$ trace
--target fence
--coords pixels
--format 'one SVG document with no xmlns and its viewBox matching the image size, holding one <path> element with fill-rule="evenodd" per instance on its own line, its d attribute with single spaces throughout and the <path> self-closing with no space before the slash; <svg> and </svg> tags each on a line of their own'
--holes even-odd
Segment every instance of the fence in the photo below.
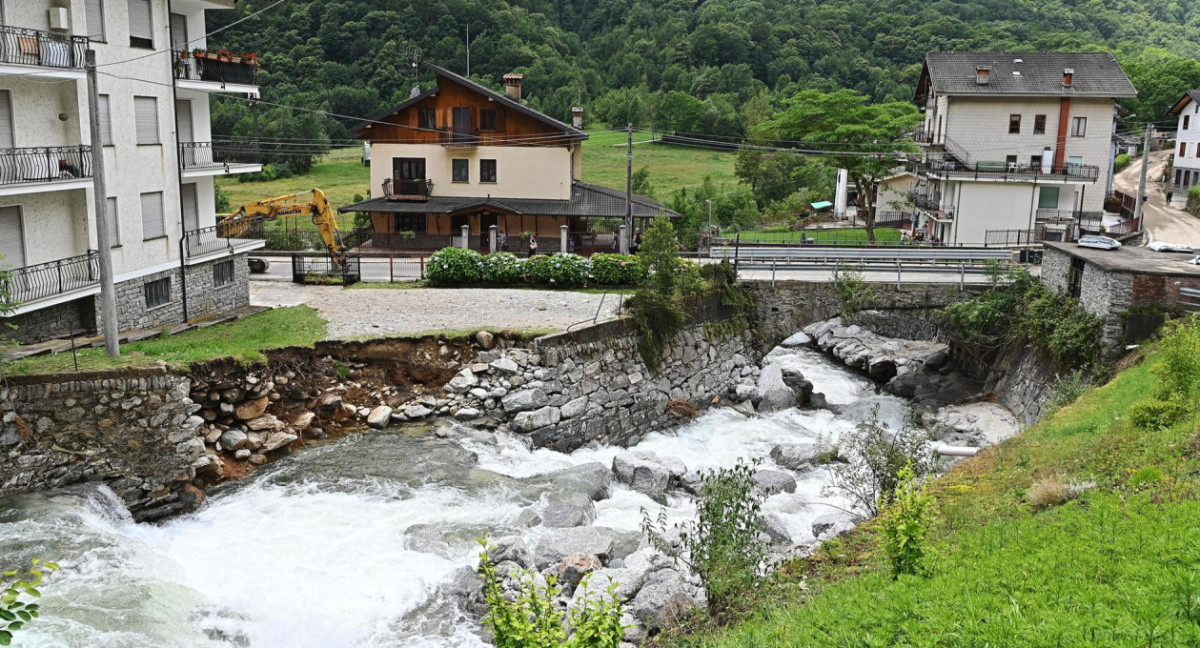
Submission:
<svg viewBox="0 0 1200 648">
<path fill-rule="evenodd" d="M 190 258 L 224 250 L 233 251 L 240 246 L 256 243 L 265 238 L 265 219 L 250 219 L 229 223 L 222 223 L 212 226 L 185 231 L 184 236 L 184 253 Z"/>
<path fill-rule="evenodd" d="M 98 254 L 90 250 L 87 254 L 30 266 L 14 269 L 3 279 L 11 301 L 21 303 L 29 303 L 91 286 L 99 282 Z"/>
<path fill-rule="evenodd" d="M 34 182 L 46 182 L 91 177 L 93 172 L 91 147 L 87 146 L 64 146 L 62 147 L 36 147 L 0 149 L 0 185 L 20 184 Z"/>
<path fill-rule="evenodd" d="M 85 36 L 67 36 L 39 30 L 0 25 L 0 63 L 71 69 L 82 69 L 85 61 L 85 53 L 89 46 L 89 39 Z"/>
<path fill-rule="evenodd" d="M 293 282 L 304 285 L 311 284 L 340 284 L 344 286 L 352 285 L 362 280 L 361 257 L 357 255 L 347 256 L 342 264 L 338 264 L 328 255 L 306 255 L 297 253 L 292 255 L 292 274 Z"/>
<path fill-rule="evenodd" d="M 263 154 L 259 142 L 212 141 L 214 142 L 179 142 L 179 149 L 180 164 L 183 169 L 188 169 L 221 166 L 228 164 L 260 164 L 263 160 Z"/>
<path fill-rule="evenodd" d="M 1046 169 L 1044 166 L 1001 162 L 981 162 L 973 164 L 964 163 L 953 160 L 932 160 L 922 163 L 912 163 L 912 167 L 916 172 L 953 179 L 991 179 L 1029 182 L 1044 179 L 1066 179 L 1095 181 L 1099 178 L 1100 168 L 1095 166 L 1069 163 L 1056 168 Z"/>
<path fill-rule="evenodd" d="M 257 79 L 258 65 L 244 62 L 234 63 L 230 61 L 200 57 L 181 52 L 174 52 L 174 73 L 176 79 L 186 80 L 215 82 L 225 84 L 258 85 Z"/>
</svg>

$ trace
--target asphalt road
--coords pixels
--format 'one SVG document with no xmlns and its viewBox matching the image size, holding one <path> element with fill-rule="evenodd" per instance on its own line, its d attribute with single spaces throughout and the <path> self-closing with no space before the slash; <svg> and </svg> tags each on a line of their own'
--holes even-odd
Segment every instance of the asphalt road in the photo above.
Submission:
<svg viewBox="0 0 1200 648">
<path fill-rule="evenodd" d="M 1148 234 L 1148 242 L 1157 241 L 1184 244 L 1200 249 L 1200 218 L 1193 216 L 1180 208 L 1167 205 L 1165 197 L 1166 186 L 1161 180 L 1164 166 L 1170 151 L 1151 152 L 1146 193 L 1149 198 L 1143 207 L 1144 227 Z M 1129 195 L 1136 195 L 1140 179 L 1142 159 L 1138 159 L 1114 176 L 1114 188 Z M 1175 197 L 1174 204 L 1183 205 L 1184 196 Z"/>
</svg>

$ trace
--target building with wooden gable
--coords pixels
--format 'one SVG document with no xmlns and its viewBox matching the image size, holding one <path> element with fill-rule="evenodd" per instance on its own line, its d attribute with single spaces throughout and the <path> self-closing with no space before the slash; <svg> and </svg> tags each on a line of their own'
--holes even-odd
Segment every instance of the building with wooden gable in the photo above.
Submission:
<svg viewBox="0 0 1200 648">
<path fill-rule="evenodd" d="M 568 226 L 568 250 L 583 253 L 611 250 L 613 232 L 626 214 L 625 192 L 582 182 L 582 143 L 589 135 L 582 130 L 582 109 L 576 109 L 572 126 L 527 107 L 521 100 L 522 74 L 506 74 L 504 95 L 440 67 L 423 62 L 422 66 L 436 75 L 437 86 L 358 126 L 353 132 L 371 144 L 371 200 L 340 208 L 341 212 L 369 212 L 373 230 L 368 246 L 376 250 L 431 250 L 462 245 L 462 226 L 469 227 L 468 247 L 487 252 L 492 224 L 506 237 L 508 250 L 526 252 L 530 232 L 538 237 L 538 253 L 559 252 L 562 225 Z M 637 228 L 656 215 L 680 216 L 648 198 L 634 195 L 631 209 Z"/>
</svg>

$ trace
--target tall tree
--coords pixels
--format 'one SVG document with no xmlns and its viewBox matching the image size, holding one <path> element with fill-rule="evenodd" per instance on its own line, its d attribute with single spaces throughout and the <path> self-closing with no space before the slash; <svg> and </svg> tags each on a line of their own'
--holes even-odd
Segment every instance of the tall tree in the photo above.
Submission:
<svg viewBox="0 0 1200 648">
<path fill-rule="evenodd" d="M 774 122 L 782 138 L 804 143 L 806 147 L 823 151 L 832 165 L 847 169 L 849 178 L 858 189 L 860 217 L 864 220 L 869 241 L 874 241 L 874 225 L 876 214 L 876 192 L 879 182 L 897 167 L 897 153 L 916 151 L 910 136 L 920 122 L 920 115 L 913 103 L 895 102 L 871 104 L 867 96 L 851 90 L 841 90 L 829 93 L 806 89 L 787 101 L 785 109 Z"/>
</svg>

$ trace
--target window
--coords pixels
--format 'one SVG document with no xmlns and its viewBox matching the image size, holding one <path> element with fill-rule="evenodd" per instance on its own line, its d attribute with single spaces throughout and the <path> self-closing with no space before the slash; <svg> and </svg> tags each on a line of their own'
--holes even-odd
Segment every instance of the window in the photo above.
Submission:
<svg viewBox="0 0 1200 648">
<path fill-rule="evenodd" d="M 105 146 L 113 146 L 112 131 L 112 127 L 110 103 L 110 99 L 109 95 L 103 94 L 98 96 L 98 105 L 100 137 L 101 144 Z"/>
<path fill-rule="evenodd" d="M 1009 134 L 1019 134 L 1021 126 L 1021 114 L 1012 114 L 1009 118 L 1009 128 L 1008 130 Z"/>
<path fill-rule="evenodd" d="M 130 46 L 137 48 L 153 49 L 153 28 L 151 0 L 130 0 L 128 9 L 130 37 Z"/>
<path fill-rule="evenodd" d="M 233 260 L 227 260 L 213 264 L 213 283 L 214 287 L 220 287 L 230 285 L 234 282 L 234 271 Z"/>
<path fill-rule="evenodd" d="M 1190 125 L 1190 115 L 1183 115 L 1182 128 L 1184 130 L 1188 130 Z"/>
<path fill-rule="evenodd" d="M 19 206 L 0 207 L 0 265 L 11 268 L 19 268 L 26 266 L 22 211 Z"/>
<path fill-rule="evenodd" d="M 153 97 L 134 96 L 134 113 L 138 145 L 153 145 L 160 144 L 157 104 L 157 99 Z"/>
<path fill-rule="evenodd" d="M 436 129 L 436 110 L 433 108 L 418 108 L 418 127 L 424 129 Z"/>
<path fill-rule="evenodd" d="M 1038 209 L 1057 209 L 1059 204 L 1060 187 L 1054 187 L 1044 186 L 1039 189 Z"/>
<path fill-rule="evenodd" d="M 0 148 L 8 149 L 15 148 L 15 131 L 13 125 L 11 95 L 9 90 L 0 90 Z"/>
<path fill-rule="evenodd" d="M 1041 155 L 1033 155 L 1030 159 L 1030 168 L 1036 171 L 1040 170 L 1042 166 L 1043 156 Z"/>
<path fill-rule="evenodd" d="M 106 200 L 106 209 L 105 213 L 106 221 L 106 228 L 109 234 L 110 247 L 118 247 L 121 245 L 120 236 L 119 217 L 116 197 L 108 197 Z"/>
<path fill-rule="evenodd" d="M 480 111 L 480 131 L 497 131 L 497 111 L 494 109 L 485 109 Z"/>
<path fill-rule="evenodd" d="M 480 162 L 480 177 L 479 181 L 482 183 L 493 183 L 497 182 L 497 161 L 494 159 L 482 159 Z"/>
<path fill-rule="evenodd" d="M 1186 142 L 1180 142 L 1179 155 L 1180 158 L 1186 157 L 1186 152 L 1187 146 Z"/>
<path fill-rule="evenodd" d="M 170 277 L 162 277 L 164 278 L 145 282 L 144 285 L 144 292 L 147 309 L 151 309 L 169 304 L 170 302 L 170 285 L 171 281 Z"/>
<path fill-rule="evenodd" d="M 1082 279 L 1084 271 L 1084 259 L 1072 258 L 1070 265 L 1068 276 L 1068 293 L 1073 298 L 1078 299 L 1081 294 Z"/>
<path fill-rule="evenodd" d="M 426 166 L 424 158 L 393 158 L 393 180 L 422 180 L 426 179 Z"/>
<path fill-rule="evenodd" d="M 467 159 L 457 158 L 452 160 L 452 182 L 469 182 L 469 160 Z"/>
<path fill-rule="evenodd" d="M 1016 171 L 1018 164 L 1018 155 L 1006 155 L 1006 168 L 1010 171 Z"/>
<path fill-rule="evenodd" d="M 105 29 L 103 14 L 103 0 L 85 0 L 85 18 L 88 38 L 93 41 L 106 42 Z"/>
<path fill-rule="evenodd" d="M 1046 120 L 1047 116 L 1043 114 L 1040 115 L 1035 115 L 1035 119 L 1033 129 L 1033 134 L 1038 135 L 1046 133 Z"/>
<path fill-rule="evenodd" d="M 163 209 L 163 192 L 149 192 L 140 195 L 143 240 L 150 240 L 165 237 L 166 233 Z"/>
<path fill-rule="evenodd" d="M 393 214 L 393 232 L 412 232 L 415 234 L 422 234 L 426 232 L 426 219 L 425 215 L 415 215 Z"/>
<path fill-rule="evenodd" d="M 1071 137 L 1086 137 L 1087 117 L 1072 117 L 1071 126 Z"/>
</svg>

